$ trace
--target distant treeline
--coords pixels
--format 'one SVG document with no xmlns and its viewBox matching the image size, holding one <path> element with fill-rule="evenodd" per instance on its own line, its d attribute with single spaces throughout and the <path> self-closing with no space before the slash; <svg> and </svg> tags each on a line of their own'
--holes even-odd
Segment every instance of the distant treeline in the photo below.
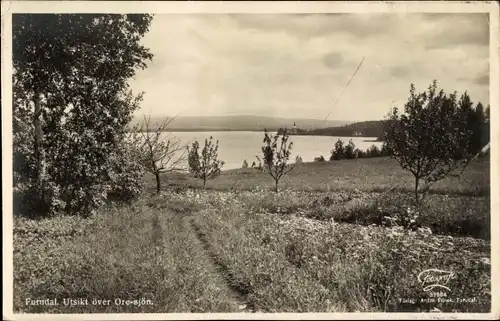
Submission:
<svg viewBox="0 0 500 321">
<path fill-rule="evenodd" d="M 298 128 L 296 131 L 291 133 L 291 135 L 305 135 L 326 136 L 349 137 L 355 136 L 374 137 L 381 138 L 383 134 L 383 120 L 377 121 L 366 121 L 353 123 L 346 125 L 341 126 L 307 130 Z M 280 132 L 284 129 L 280 129 L 279 133 Z"/>
<path fill-rule="evenodd" d="M 365 137 L 376 137 L 378 141 L 383 141 L 385 121 L 381 120 L 376 121 L 364 121 L 336 127 L 332 127 L 317 129 L 306 130 L 298 128 L 290 133 L 290 135 L 306 135 L 325 136 L 348 137 L 358 136 Z M 462 110 L 463 116 L 467 119 L 467 123 L 472 139 L 471 146 L 469 146 L 472 152 L 478 153 L 490 140 L 490 135 L 489 114 L 490 108 L 489 104 L 485 109 L 481 102 L 478 102 L 476 106 L 471 106 L 466 110 Z M 277 133 L 281 133 L 284 129 L 280 128 Z"/>
<path fill-rule="evenodd" d="M 348 144 L 344 144 L 344 143 L 340 138 L 335 144 L 332 150 L 330 151 L 330 155 L 329 159 L 330 161 L 346 159 L 369 158 L 378 157 L 383 157 L 390 156 L 390 152 L 387 148 L 385 143 L 380 150 L 377 146 L 373 145 L 364 151 L 357 148 L 351 139 Z M 322 162 L 327 160 L 321 155 L 313 160 L 316 162 Z"/>
<path fill-rule="evenodd" d="M 227 128 L 169 128 L 167 132 L 242 132 L 240 131 L 249 132 L 260 132 L 264 131 L 262 129 L 250 128 L 233 129 Z M 156 127 L 152 127 L 147 130 L 142 130 L 142 132 L 156 132 L 157 128 Z M 281 129 L 277 128 L 272 128 L 272 127 L 268 130 L 273 131 L 277 131 Z M 127 131 L 132 132 L 134 128 L 131 127 L 127 129 Z"/>
</svg>

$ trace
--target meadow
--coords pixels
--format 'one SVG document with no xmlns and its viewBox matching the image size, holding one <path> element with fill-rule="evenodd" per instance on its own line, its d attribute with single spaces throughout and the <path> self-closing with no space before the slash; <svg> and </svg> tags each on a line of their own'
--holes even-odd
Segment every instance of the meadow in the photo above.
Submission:
<svg viewBox="0 0 500 321">
<path fill-rule="evenodd" d="M 205 191 L 200 181 L 187 174 L 170 174 L 163 177 L 164 192 L 154 196 L 152 178 L 150 191 L 133 205 L 123 207 L 107 206 L 98 214 L 87 219 L 65 216 L 33 220 L 18 217 L 14 218 L 14 310 L 19 312 L 42 313 L 155 312 L 311 312 L 432 311 L 489 312 L 491 307 L 490 256 L 490 166 L 488 158 L 473 161 L 460 178 L 448 178 L 433 186 L 424 204 L 417 211 L 410 206 L 413 178 L 388 157 L 300 164 L 281 182 L 279 194 L 271 192 L 273 181 L 267 174 L 251 168 L 225 171 L 221 176 L 209 182 Z M 447 286 L 446 298 L 429 297 L 418 277 L 421 272 L 433 268 L 454 272 Z M 28 299 L 57 299 L 58 305 L 49 306 L 25 304 Z M 86 304 L 66 305 L 65 298 L 88 298 Z"/>
</svg>

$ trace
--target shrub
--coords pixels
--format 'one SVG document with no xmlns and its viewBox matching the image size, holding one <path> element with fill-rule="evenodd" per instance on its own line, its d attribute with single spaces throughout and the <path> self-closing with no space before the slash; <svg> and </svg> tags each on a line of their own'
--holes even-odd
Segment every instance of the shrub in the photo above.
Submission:
<svg viewBox="0 0 500 321">
<path fill-rule="evenodd" d="M 116 157 L 114 170 L 110 176 L 111 185 L 107 196 L 110 201 L 122 202 L 128 204 L 137 199 L 144 191 L 145 186 L 144 181 L 144 170 L 137 161 L 128 145 L 123 147 L 119 154 Z"/>
<path fill-rule="evenodd" d="M 60 188 L 60 186 L 50 181 L 48 181 L 43 184 L 41 188 L 36 184 L 31 183 L 25 184 L 20 184 L 14 188 L 13 197 L 13 209 L 15 214 L 19 214 L 34 218 L 38 216 L 42 213 L 47 216 L 51 216 L 64 210 L 67 204 L 62 199 Z"/>
</svg>

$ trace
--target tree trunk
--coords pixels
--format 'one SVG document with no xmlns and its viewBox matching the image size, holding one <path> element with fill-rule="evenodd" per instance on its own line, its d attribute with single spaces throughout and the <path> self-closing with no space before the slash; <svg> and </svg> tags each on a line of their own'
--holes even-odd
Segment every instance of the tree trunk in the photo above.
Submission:
<svg viewBox="0 0 500 321">
<path fill-rule="evenodd" d="M 275 193 L 278 193 L 278 188 L 279 180 L 277 179 L 275 179 Z"/>
<path fill-rule="evenodd" d="M 36 171 L 36 179 L 37 187 L 41 192 L 43 189 L 44 179 L 46 170 L 45 165 L 45 155 L 43 149 L 43 137 L 42 116 L 42 112 L 40 94 L 35 91 L 34 100 L 34 151 Z"/>
<path fill-rule="evenodd" d="M 156 182 L 156 190 L 157 194 L 159 194 L 161 190 L 161 181 L 160 174 L 159 172 L 155 172 Z"/>
<path fill-rule="evenodd" d="M 204 177 L 203 180 L 203 188 L 205 191 L 206 187 L 206 177 Z"/>
<path fill-rule="evenodd" d="M 414 189 L 415 195 L 415 199 L 416 205 L 419 205 L 419 195 L 418 191 L 419 185 L 419 177 L 415 175 L 415 191 Z"/>
</svg>

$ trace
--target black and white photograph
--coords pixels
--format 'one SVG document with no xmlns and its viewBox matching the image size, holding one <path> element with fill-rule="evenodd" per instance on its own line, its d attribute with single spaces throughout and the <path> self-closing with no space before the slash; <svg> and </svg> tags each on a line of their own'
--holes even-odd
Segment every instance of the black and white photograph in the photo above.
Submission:
<svg viewBox="0 0 500 321">
<path fill-rule="evenodd" d="M 401 318 L 416 317 L 498 319 L 498 283 L 499 130 L 499 6 L 497 2 L 354 2 L 249 2 L 9 1 L 2 3 L 2 124 L 4 280 L 4 320 L 45 317 L 148 319 L 151 313 L 158 318 L 207 318 L 286 319 L 327 318 Z"/>
</svg>

